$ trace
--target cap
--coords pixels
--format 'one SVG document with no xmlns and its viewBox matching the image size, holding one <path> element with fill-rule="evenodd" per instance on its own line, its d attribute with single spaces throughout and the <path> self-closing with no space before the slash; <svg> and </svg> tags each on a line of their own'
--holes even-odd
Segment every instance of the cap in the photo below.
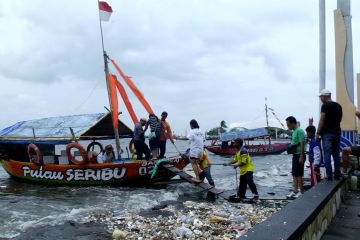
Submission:
<svg viewBox="0 0 360 240">
<path fill-rule="evenodd" d="M 113 149 L 111 144 L 110 144 L 106 146 L 105 145 L 105 150 L 109 150 L 109 151 Z"/>
<path fill-rule="evenodd" d="M 141 121 L 147 122 L 147 119 L 145 118 L 140 118 L 140 122 Z"/>
<path fill-rule="evenodd" d="M 319 96 L 331 96 L 331 92 L 329 90 L 325 89 L 324 89 L 320 91 Z"/>
</svg>

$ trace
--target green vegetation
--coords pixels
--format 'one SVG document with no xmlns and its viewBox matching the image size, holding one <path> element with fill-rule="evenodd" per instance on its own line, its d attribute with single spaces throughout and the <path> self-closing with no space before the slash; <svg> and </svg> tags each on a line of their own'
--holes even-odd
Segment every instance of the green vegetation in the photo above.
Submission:
<svg viewBox="0 0 360 240">
<path fill-rule="evenodd" d="M 219 131 L 221 133 L 222 133 L 226 132 L 227 125 L 225 121 L 223 119 L 220 123 L 220 127 L 215 127 L 211 129 L 207 132 L 206 133 L 207 136 L 212 137 L 218 136 Z"/>
</svg>

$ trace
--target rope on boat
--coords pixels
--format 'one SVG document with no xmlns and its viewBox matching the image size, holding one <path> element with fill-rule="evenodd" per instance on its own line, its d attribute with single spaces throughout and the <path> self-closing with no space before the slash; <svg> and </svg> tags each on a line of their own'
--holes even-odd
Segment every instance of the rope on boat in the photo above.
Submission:
<svg viewBox="0 0 360 240">
<path fill-rule="evenodd" d="M 152 179 L 156 176 L 158 169 L 159 165 L 161 165 L 165 163 L 170 163 L 171 161 L 167 159 L 164 159 L 157 161 L 154 167 L 151 175 L 151 179 Z"/>
</svg>

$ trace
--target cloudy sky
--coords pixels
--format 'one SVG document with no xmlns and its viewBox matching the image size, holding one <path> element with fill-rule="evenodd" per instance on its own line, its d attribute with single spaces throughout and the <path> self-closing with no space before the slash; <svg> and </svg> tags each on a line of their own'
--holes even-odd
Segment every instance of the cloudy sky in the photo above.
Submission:
<svg viewBox="0 0 360 240">
<path fill-rule="evenodd" d="M 105 47 L 109 54 L 135 82 L 158 114 L 165 110 L 169 111 L 169 120 L 176 132 L 181 133 L 188 129 L 189 120 L 195 117 L 204 131 L 218 125 L 221 120 L 232 122 L 251 121 L 264 116 L 264 98 L 268 98 L 268 106 L 273 107 L 281 120 L 292 114 L 305 125 L 308 117 L 313 116 L 317 123 L 318 115 L 318 0 L 253 0 L 249 1 L 229 0 L 108 0 L 114 11 L 109 22 L 103 23 Z M 52 1 L 38 0 L 0 0 L 0 110 L 0 129 L 19 121 L 44 117 L 87 113 L 104 112 L 108 102 L 103 70 L 103 64 L 97 5 L 97 0 L 56 0 Z M 327 88 L 335 92 L 334 40 L 333 11 L 336 7 L 336 0 L 326 0 L 327 28 Z M 360 31 L 353 31 L 354 61 L 354 73 L 359 72 L 360 57 L 359 53 Z M 352 1 L 353 29 L 360 29 L 360 12 L 355 12 L 360 6 L 360 1 Z M 139 118 L 147 114 L 133 94 L 128 92 Z M 121 104 L 122 118 L 129 126 L 133 125 L 123 104 Z"/>
</svg>

